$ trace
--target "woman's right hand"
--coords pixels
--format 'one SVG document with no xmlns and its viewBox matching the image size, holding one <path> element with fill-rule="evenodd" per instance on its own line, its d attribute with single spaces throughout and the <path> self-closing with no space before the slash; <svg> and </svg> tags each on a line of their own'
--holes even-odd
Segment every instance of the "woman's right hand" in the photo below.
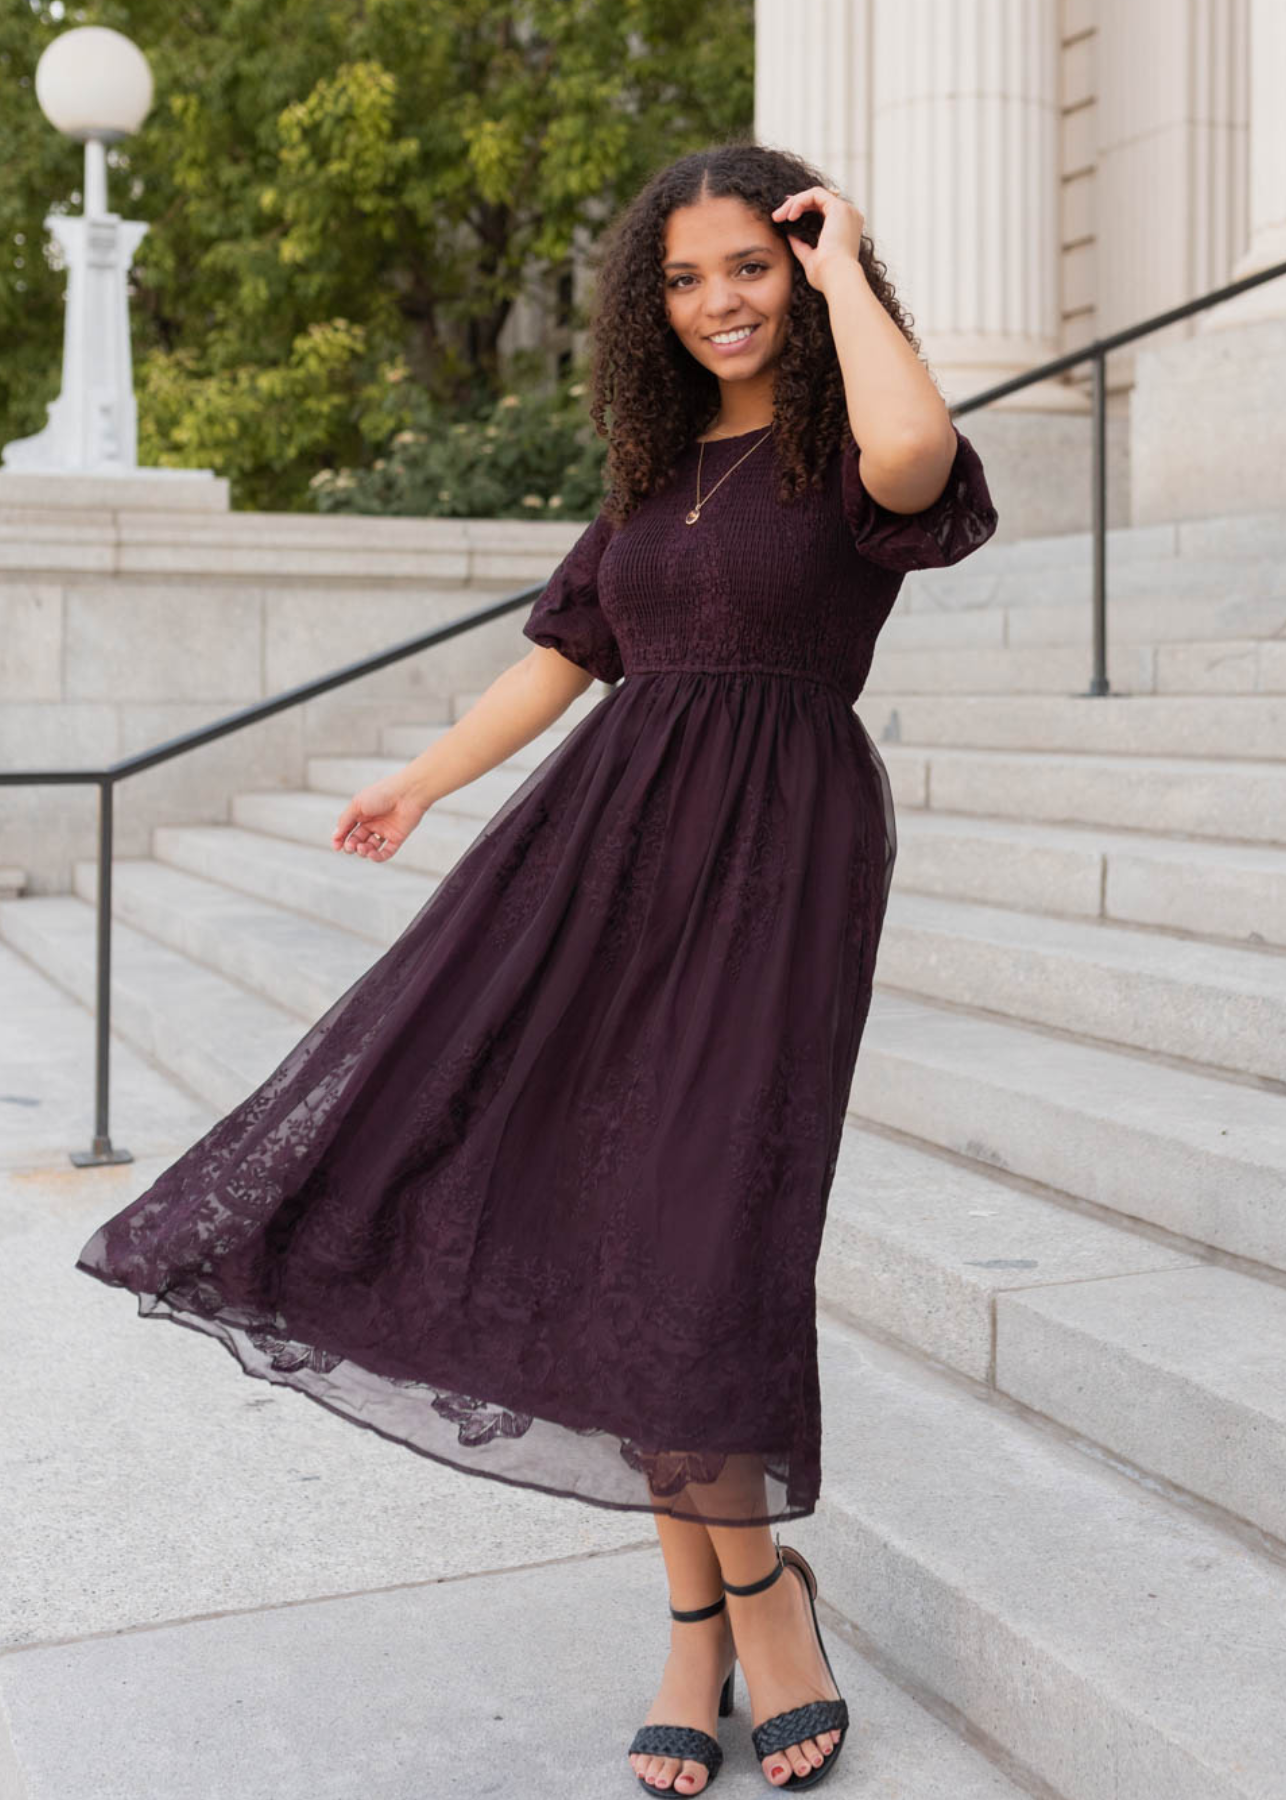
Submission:
<svg viewBox="0 0 1286 1800">
<path fill-rule="evenodd" d="M 385 862 L 395 854 L 428 809 L 427 803 L 415 797 L 402 777 L 396 774 L 376 781 L 354 795 L 340 815 L 332 837 L 332 847 L 339 851 L 365 856 L 369 860 Z"/>
</svg>

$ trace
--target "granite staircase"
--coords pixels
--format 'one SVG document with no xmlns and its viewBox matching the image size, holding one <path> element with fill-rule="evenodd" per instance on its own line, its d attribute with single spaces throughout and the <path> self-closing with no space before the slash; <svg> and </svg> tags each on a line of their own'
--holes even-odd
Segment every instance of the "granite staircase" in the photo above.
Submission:
<svg viewBox="0 0 1286 1800">
<path fill-rule="evenodd" d="M 1089 538 L 996 545 L 958 568 L 908 577 L 857 709 L 888 765 L 898 809 L 899 858 L 818 1275 L 824 1418 L 822 1502 L 796 1536 L 819 1567 L 828 1620 L 979 1753 L 990 1772 L 967 1791 L 1097 1800 L 1276 1800 L 1286 1793 L 1286 804 L 1286 518 L 1276 514 L 1110 533 L 1110 697 L 1089 700 Z M 393 863 L 377 869 L 329 850 L 333 821 L 353 789 L 417 753 L 447 719 L 387 727 L 372 757 L 312 757 L 305 789 L 236 793 L 225 824 L 155 828 L 150 858 L 118 860 L 114 878 L 114 1029 L 220 1113 L 243 1097 L 411 918 L 493 812 L 605 690 L 595 687 L 511 761 L 437 804 Z M 0 936 L 86 1005 L 93 994 L 95 868 L 83 862 L 72 894 L 0 900 Z M 862 1793 L 859 1721 L 846 1778 Z"/>
</svg>

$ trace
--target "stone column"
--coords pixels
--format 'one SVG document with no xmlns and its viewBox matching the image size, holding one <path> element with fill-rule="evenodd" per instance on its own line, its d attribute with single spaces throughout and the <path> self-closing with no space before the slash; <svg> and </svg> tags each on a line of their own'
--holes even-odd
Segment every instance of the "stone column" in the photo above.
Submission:
<svg viewBox="0 0 1286 1800">
<path fill-rule="evenodd" d="M 981 0 L 966 6 L 955 0 L 823 0 L 802 8 L 795 0 L 759 0 L 757 12 L 756 129 L 761 139 L 794 148 L 822 166 L 862 209 L 880 258 L 908 308 L 925 357 L 949 403 L 1059 353 L 1059 33 L 1057 0 Z M 1079 394 L 1060 382 L 1028 390 L 1002 404 L 1012 411 L 1084 410 Z"/>
<path fill-rule="evenodd" d="M 868 216 L 872 157 L 870 104 L 873 0 L 756 0 L 755 125 L 759 140 L 800 154 L 858 204 Z"/>
<path fill-rule="evenodd" d="M 1286 129 L 1279 92 L 1286 69 L 1286 15 L 1276 0 L 1223 0 L 1222 4 L 1193 9 L 1188 28 L 1165 59 L 1174 129 L 1146 183 L 1136 183 L 1135 209 L 1146 218 L 1152 193 L 1168 205 L 1155 241 L 1167 253 L 1132 313 L 1136 318 L 1286 258 Z M 1286 480 L 1286 278 L 1269 283 L 1153 335 L 1136 346 L 1130 395 L 1132 520 L 1138 524 L 1279 509 Z M 1173 17 L 1163 0 L 1140 0 L 1157 26 Z M 1108 9 L 1116 24 L 1128 9 Z"/>
<path fill-rule="evenodd" d="M 1232 23 L 1237 31 L 1230 48 L 1236 58 L 1233 74 L 1239 93 L 1248 90 L 1248 129 L 1244 164 L 1239 160 L 1234 176 L 1238 199 L 1244 191 L 1247 203 L 1237 222 L 1244 216 L 1247 242 L 1226 271 L 1217 271 L 1211 285 L 1231 281 L 1286 260 L 1286 112 L 1280 95 L 1286 72 L 1286 10 L 1278 0 L 1249 0 L 1249 44 L 1245 27 L 1246 0 L 1237 0 Z M 1261 319 L 1286 317 L 1286 276 L 1241 294 L 1200 316 L 1199 330 L 1216 331 Z"/>
</svg>

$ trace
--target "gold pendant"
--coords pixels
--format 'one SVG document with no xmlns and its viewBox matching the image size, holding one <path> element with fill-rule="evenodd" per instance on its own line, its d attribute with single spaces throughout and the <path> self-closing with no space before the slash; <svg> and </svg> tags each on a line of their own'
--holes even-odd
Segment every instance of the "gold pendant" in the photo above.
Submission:
<svg viewBox="0 0 1286 1800">
<path fill-rule="evenodd" d="M 687 514 L 685 522 L 689 525 L 693 525 L 699 520 L 700 514 L 700 508 L 695 508 Z"/>
</svg>

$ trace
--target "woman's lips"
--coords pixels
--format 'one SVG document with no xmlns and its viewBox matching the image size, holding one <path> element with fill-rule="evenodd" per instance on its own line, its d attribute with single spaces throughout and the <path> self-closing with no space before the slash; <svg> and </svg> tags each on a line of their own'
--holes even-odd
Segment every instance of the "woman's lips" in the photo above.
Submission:
<svg viewBox="0 0 1286 1800">
<path fill-rule="evenodd" d="M 712 336 L 705 339 L 716 353 L 725 355 L 734 354 L 746 348 L 753 343 L 754 338 L 759 328 L 757 324 L 751 328 L 749 335 L 730 343 L 717 343 Z"/>
</svg>

